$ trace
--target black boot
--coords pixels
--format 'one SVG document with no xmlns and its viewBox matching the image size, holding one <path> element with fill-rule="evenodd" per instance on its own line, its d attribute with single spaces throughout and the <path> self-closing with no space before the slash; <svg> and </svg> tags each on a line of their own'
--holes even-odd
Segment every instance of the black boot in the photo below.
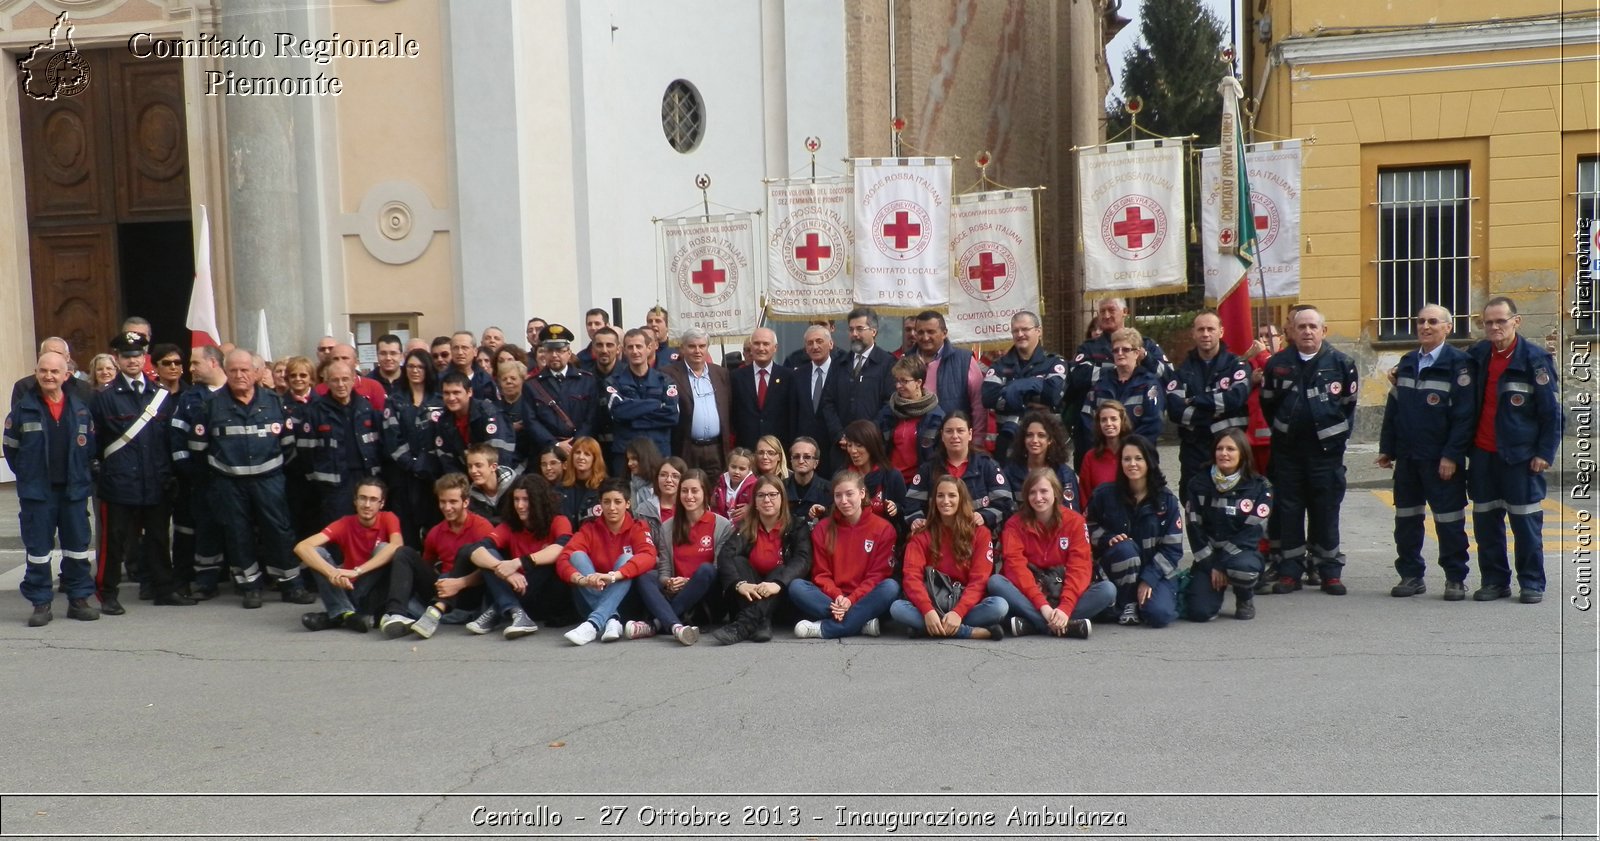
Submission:
<svg viewBox="0 0 1600 841">
<path fill-rule="evenodd" d="M 1234 592 L 1236 600 L 1235 618 L 1239 620 L 1249 620 L 1255 618 L 1256 612 L 1253 602 L 1253 590 L 1248 587 L 1235 587 Z"/>
</svg>

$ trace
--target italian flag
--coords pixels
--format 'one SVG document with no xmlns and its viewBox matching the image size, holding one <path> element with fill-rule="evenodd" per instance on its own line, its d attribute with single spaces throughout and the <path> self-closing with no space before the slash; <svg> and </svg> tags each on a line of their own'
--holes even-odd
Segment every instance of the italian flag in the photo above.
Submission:
<svg viewBox="0 0 1600 841">
<path fill-rule="evenodd" d="M 220 346 L 220 333 L 217 326 L 215 301 L 211 265 L 211 243 L 207 209 L 200 204 L 195 256 L 195 272 L 185 325 L 192 331 L 191 346 Z"/>
<path fill-rule="evenodd" d="M 1222 324 L 1225 342 L 1232 352 L 1243 355 L 1255 338 L 1250 309 L 1248 274 L 1256 262 L 1258 244 L 1253 216 L 1242 123 L 1239 108 L 1242 87 L 1232 76 L 1225 76 L 1219 86 L 1223 102 L 1219 155 L 1220 169 L 1218 236 L 1215 243 L 1209 244 L 1222 254 L 1224 271 L 1207 281 L 1206 297 L 1215 302 Z"/>
</svg>

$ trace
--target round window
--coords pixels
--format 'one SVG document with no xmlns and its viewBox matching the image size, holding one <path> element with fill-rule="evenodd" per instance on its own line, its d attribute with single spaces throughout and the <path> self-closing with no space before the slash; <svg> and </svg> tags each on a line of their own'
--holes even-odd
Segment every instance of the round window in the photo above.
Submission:
<svg viewBox="0 0 1600 841">
<path fill-rule="evenodd" d="M 703 137 L 705 121 L 704 104 L 698 91 L 690 82 L 680 79 L 669 84 L 662 99 L 661 116 L 664 135 L 671 146 L 680 153 L 688 153 L 699 145 Z"/>
</svg>

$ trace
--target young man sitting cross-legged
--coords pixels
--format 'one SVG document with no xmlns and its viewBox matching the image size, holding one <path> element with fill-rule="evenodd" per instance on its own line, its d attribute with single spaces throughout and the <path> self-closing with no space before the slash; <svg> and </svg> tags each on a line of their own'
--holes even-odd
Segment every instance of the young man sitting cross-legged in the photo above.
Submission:
<svg viewBox="0 0 1600 841">
<path fill-rule="evenodd" d="M 469 550 L 490 536 L 493 527 L 488 520 L 468 510 L 469 480 L 458 472 L 439 477 L 433 488 L 443 520 L 428 531 L 421 554 L 407 547 L 398 553 L 392 566 L 386 611 L 379 627 L 387 637 L 396 638 L 411 632 L 423 638 L 430 638 L 437 629 L 444 614 L 449 612 L 462 592 L 480 585 L 482 578 L 476 567 L 461 560 L 465 550 Z M 415 598 L 429 606 L 413 621 L 409 606 Z"/>
<path fill-rule="evenodd" d="M 388 577 L 386 568 L 403 547 L 400 524 L 395 514 L 383 510 L 387 488 L 381 479 L 367 477 L 359 480 L 355 488 L 355 514 L 342 517 L 295 546 L 294 554 L 310 569 L 319 574 L 316 585 L 326 611 L 305 613 L 301 622 L 308 630 L 317 631 L 340 627 L 363 633 L 369 629 L 366 616 L 356 608 L 356 604 L 366 605 L 373 593 L 380 592 Z"/>
</svg>

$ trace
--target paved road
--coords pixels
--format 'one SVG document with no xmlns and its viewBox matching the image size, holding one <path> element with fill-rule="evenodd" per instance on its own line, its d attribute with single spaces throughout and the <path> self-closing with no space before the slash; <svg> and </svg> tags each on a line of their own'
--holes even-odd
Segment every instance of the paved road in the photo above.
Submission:
<svg viewBox="0 0 1600 841">
<path fill-rule="evenodd" d="M 1341 834 L 1594 837 L 1596 828 L 1596 613 L 1573 608 L 1574 577 L 1553 536 L 1576 521 L 1575 511 L 1556 507 L 1549 518 L 1551 591 L 1544 605 L 1444 603 L 1436 567 L 1427 597 L 1392 599 L 1392 509 L 1380 491 L 1352 489 L 1344 510 L 1348 597 L 1309 592 L 1260 598 L 1258 619 L 1151 629 L 1100 627 L 1089 642 L 1031 638 L 994 643 L 859 639 L 683 648 L 661 639 L 571 649 L 552 631 L 516 643 L 447 629 L 428 642 L 299 629 L 300 607 L 277 603 L 246 613 L 229 597 L 184 610 L 134 603 L 125 616 L 24 628 L 27 606 L 15 593 L 15 559 L 0 564 L 0 700 L 12 713 L 0 792 L 179 792 L 161 798 L 8 794 L 0 804 L 3 834 L 79 832 L 572 834 L 599 837 L 757 833 L 753 837 L 885 837 L 886 811 L 995 812 L 994 828 L 899 829 L 894 836 L 1166 834 Z M 1063 817 L 1120 809 L 1126 828 L 1006 828 L 1013 806 Z M 740 829 L 743 807 L 773 806 L 784 821 L 793 805 L 799 826 Z M 407 792 L 409 797 L 225 797 L 234 792 Z M 514 822 L 515 829 L 472 824 L 477 807 Z M 730 809 L 732 827 L 680 826 Z M 536 797 L 515 792 L 610 793 Z"/>
</svg>

